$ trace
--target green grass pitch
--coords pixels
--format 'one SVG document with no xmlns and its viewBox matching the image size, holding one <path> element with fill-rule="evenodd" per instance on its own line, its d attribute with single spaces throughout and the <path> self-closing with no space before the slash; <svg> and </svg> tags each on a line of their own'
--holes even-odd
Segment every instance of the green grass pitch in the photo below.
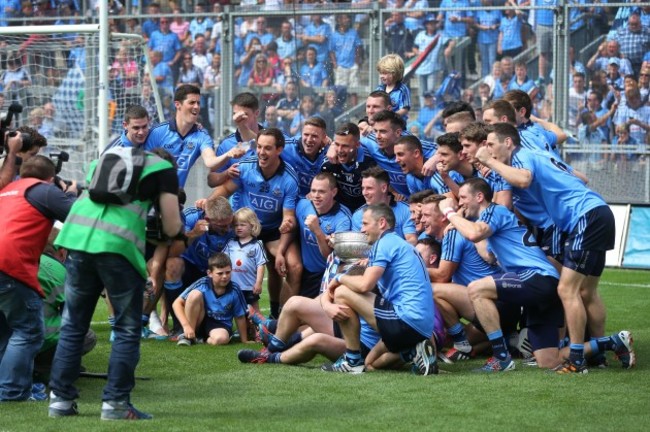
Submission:
<svg viewBox="0 0 650 432">
<path fill-rule="evenodd" d="M 244 346 L 238 343 L 216 348 L 202 345 L 182 349 L 170 342 L 144 341 L 137 375 L 152 378 L 147 381 L 138 381 L 131 398 L 136 407 L 155 416 L 151 422 L 100 422 L 102 380 L 83 378 L 77 381 L 82 393 L 79 402 L 80 415 L 73 418 L 51 419 L 47 417 L 47 402 L 0 403 L 0 432 L 29 431 L 214 431 L 381 431 L 434 430 L 527 431 L 550 430 L 631 431 L 650 430 L 650 369 L 646 360 L 650 355 L 650 271 L 609 270 L 604 274 L 600 290 L 608 310 L 607 332 L 629 329 L 633 333 L 638 360 L 636 369 L 623 370 L 610 353 L 608 370 L 592 370 L 584 376 L 558 376 L 517 364 L 517 370 L 503 375 L 485 376 L 471 373 L 470 369 L 480 366 L 484 360 L 474 360 L 461 365 L 441 365 L 445 372 L 437 376 L 421 377 L 405 372 L 374 372 L 356 376 L 329 374 L 319 371 L 323 357 L 303 366 L 241 365 L 235 353 Z M 96 314 L 94 329 L 98 334 L 98 346 L 82 361 L 89 371 L 106 372 L 109 348 L 105 309 L 100 307 Z"/>
</svg>

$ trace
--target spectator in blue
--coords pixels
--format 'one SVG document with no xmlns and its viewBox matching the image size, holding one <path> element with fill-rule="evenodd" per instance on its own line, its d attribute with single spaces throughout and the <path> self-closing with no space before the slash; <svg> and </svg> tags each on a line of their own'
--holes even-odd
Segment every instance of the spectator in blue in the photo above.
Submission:
<svg viewBox="0 0 650 432">
<path fill-rule="evenodd" d="M 429 91 L 424 93 L 423 96 L 424 103 L 421 105 L 417 120 L 422 130 L 424 130 L 432 119 L 435 117 L 440 110 L 440 108 L 435 105 L 436 101 L 433 92 Z"/>
<path fill-rule="evenodd" d="M 306 64 L 302 65 L 299 72 L 300 78 L 300 83 L 302 87 L 310 88 L 315 87 L 327 87 L 329 83 L 328 75 L 323 62 L 318 61 L 317 50 L 311 46 L 307 48 L 306 57 Z"/>
<path fill-rule="evenodd" d="M 284 97 L 281 98 L 276 105 L 278 111 L 278 115 L 284 120 L 290 123 L 299 112 L 300 106 L 300 101 L 298 97 L 298 86 L 297 81 L 290 81 L 285 82 L 284 89 Z"/>
<path fill-rule="evenodd" d="M 614 91 L 622 91 L 624 88 L 624 79 L 623 75 L 619 72 L 620 70 L 619 60 L 613 56 L 609 61 L 607 69 L 607 85 Z"/>
<path fill-rule="evenodd" d="M 478 31 L 477 41 L 481 60 L 481 76 L 485 77 L 491 72 L 491 68 L 497 58 L 497 44 L 499 37 L 499 29 L 503 13 L 499 10 L 484 9 L 477 12 L 475 18 L 475 26 Z M 486 7 L 492 6 L 494 0 L 482 0 L 483 5 Z"/>
<path fill-rule="evenodd" d="M 407 53 L 412 53 L 414 41 L 414 34 L 406 26 L 404 22 L 405 16 L 403 12 L 392 12 L 391 17 L 384 22 L 386 41 L 386 48 L 387 52 L 397 54 L 406 59 Z"/>
<path fill-rule="evenodd" d="M 173 74 L 171 69 L 168 64 L 162 61 L 162 53 L 159 51 L 152 51 L 150 57 L 153 68 L 152 73 L 157 84 L 161 97 L 171 97 L 174 91 Z"/>
<path fill-rule="evenodd" d="M 205 5 L 202 3 L 196 3 L 194 9 L 195 14 L 202 14 L 192 19 L 190 23 L 189 30 L 191 37 L 191 41 L 187 42 L 193 42 L 196 38 L 197 35 L 201 34 L 205 36 L 206 40 L 210 40 L 212 32 L 212 29 L 214 25 L 214 21 L 210 18 L 205 16 Z"/>
<path fill-rule="evenodd" d="M 527 66 L 525 61 L 521 60 L 515 63 L 515 74 L 508 86 L 508 90 L 521 90 L 527 93 L 532 96 L 532 94 L 537 88 L 533 80 L 528 77 L 527 72 Z"/>
<path fill-rule="evenodd" d="M 440 86 L 442 73 L 444 68 L 439 60 L 441 44 L 439 40 L 430 53 L 423 59 L 415 73 L 419 77 L 420 104 L 422 107 L 425 103 L 425 98 L 423 95 L 428 92 L 433 92 Z M 426 49 L 436 37 L 436 20 L 435 15 L 429 13 L 424 20 L 425 29 L 421 31 L 416 35 L 413 49 L 413 53 L 416 57 L 426 50 Z"/>
<path fill-rule="evenodd" d="M 237 83 L 241 87 L 247 86 L 254 64 L 255 57 L 259 54 L 261 54 L 263 49 L 261 42 L 257 37 L 252 37 L 246 47 L 246 51 L 239 57 L 240 72 Z"/>
<path fill-rule="evenodd" d="M 256 32 L 247 32 L 245 40 L 245 45 L 249 46 L 248 45 L 252 38 L 257 38 L 261 44 L 264 49 L 269 43 L 275 39 L 272 33 L 268 32 L 266 18 L 262 17 L 258 17 L 256 20 Z"/>
<path fill-rule="evenodd" d="M 550 68 L 549 66 L 552 58 L 553 42 L 553 35 L 554 13 L 554 9 L 537 9 L 535 12 L 535 30 L 539 56 L 538 65 L 538 76 L 541 84 L 547 78 Z M 553 7 L 558 6 L 558 0 L 536 0 L 536 6 Z"/>
<path fill-rule="evenodd" d="M 292 57 L 287 57 L 282 59 L 277 72 L 275 82 L 277 89 L 283 89 L 289 82 L 298 83 L 300 80 L 299 74 L 294 67 L 294 61 Z"/>
<path fill-rule="evenodd" d="M 312 15 L 310 24 L 304 29 L 304 33 L 299 37 L 303 45 L 307 45 L 315 49 L 317 54 L 317 59 L 319 63 L 324 64 L 328 59 L 330 46 L 329 42 L 332 32 L 332 30 L 329 24 L 323 22 L 321 15 Z"/>
<path fill-rule="evenodd" d="M 403 5 L 400 7 L 408 9 L 413 9 L 413 12 L 406 12 L 405 16 L 404 23 L 407 29 L 414 33 L 416 33 L 424 29 L 425 19 L 427 13 L 422 10 L 429 7 L 428 0 L 405 0 Z"/>
<path fill-rule="evenodd" d="M 8 19 L 18 16 L 21 10 L 21 4 L 20 0 L 0 0 L 0 27 L 5 27 L 9 25 Z"/>
<path fill-rule="evenodd" d="M 159 18 L 155 16 L 160 14 L 160 6 L 157 2 L 153 2 L 148 5 L 147 9 L 148 15 L 153 16 L 143 22 L 142 25 L 143 36 L 148 40 L 154 32 L 160 30 L 159 22 Z"/>
<path fill-rule="evenodd" d="M 572 33 L 577 31 L 585 26 L 585 15 L 588 11 L 588 7 L 578 7 L 578 5 L 584 5 L 589 2 L 586 0 L 568 0 L 569 5 L 574 6 L 569 8 L 569 16 L 570 30 Z M 589 3 L 593 3 L 590 0 Z"/>
<path fill-rule="evenodd" d="M 466 10 L 470 5 L 469 0 L 442 0 L 440 7 L 445 8 L 454 9 L 449 11 L 441 11 L 438 15 L 438 21 L 444 21 L 444 25 L 442 34 L 445 41 L 444 57 L 447 69 L 451 66 L 451 57 L 458 41 L 463 37 L 468 36 L 467 26 L 473 24 L 473 19 L 472 12 Z"/>
<path fill-rule="evenodd" d="M 306 94 L 302 96 L 300 106 L 300 111 L 293 119 L 290 126 L 290 136 L 295 137 L 300 140 L 301 137 L 301 132 L 304 126 L 305 121 L 311 117 L 316 116 L 316 103 L 313 95 Z"/>
<path fill-rule="evenodd" d="M 174 74 L 174 78 L 176 78 L 182 53 L 182 45 L 177 35 L 170 30 L 170 18 L 164 17 L 159 20 L 160 26 L 160 30 L 154 31 L 149 40 L 148 46 L 151 51 L 160 51 L 162 54 L 162 61 L 168 65 Z"/>
<path fill-rule="evenodd" d="M 581 112 L 589 112 L 593 113 L 596 118 L 600 118 L 607 114 L 608 110 L 602 106 L 603 96 L 600 92 L 596 91 L 589 91 L 585 108 Z M 612 119 L 608 118 L 607 122 L 597 127 L 606 138 L 608 141 L 610 138 L 610 133 L 612 125 Z"/>
<path fill-rule="evenodd" d="M 264 115 L 265 120 L 262 124 L 264 129 L 273 128 L 280 129 L 284 134 L 289 134 L 289 128 L 286 122 L 278 116 L 278 111 L 276 106 L 271 105 L 266 107 Z"/>
<path fill-rule="evenodd" d="M 618 59 L 620 68 L 620 72 L 624 75 L 633 74 L 632 66 L 628 59 L 624 58 L 620 50 L 620 44 L 615 38 L 610 40 L 607 40 L 600 44 L 598 49 L 588 61 L 586 66 L 591 71 L 596 71 L 601 70 L 606 71 L 609 64 L 609 59 L 613 57 Z"/>
<path fill-rule="evenodd" d="M 523 42 L 521 36 L 521 32 L 522 24 L 520 16 L 521 12 L 510 9 L 506 9 L 500 22 L 497 46 L 497 50 L 498 58 L 500 59 L 505 56 L 516 57 L 523 49 Z"/>
<path fill-rule="evenodd" d="M 350 88 L 359 86 L 359 70 L 363 61 L 363 45 L 356 30 L 351 27 L 351 19 L 349 15 L 346 14 L 342 15 L 337 15 L 337 24 L 336 31 L 331 34 L 330 41 L 330 59 L 335 75 L 335 85 Z M 356 94 L 352 104 L 356 106 Z"/>
<path fill-rule="evenodd" d="M 650 50 L 650 28 L 642 27 L 641 18 L 638 13 L 632 13 L 628 18 L 627 26 L 620 27 L 615 37 L 620 45 L 620 50 L 624 57 L 628 59 L 632 65 L 635 76 L 639 74 L 643 60 L 644 54 Z"/>
<path fill-rule="evenodd" d="M 295 36 L 293 32 L 293 27 L 290 21 L 286 20 L 282 22 L 280 36 L 275 40 L 278 47 L 277 52 L 281 59 L 290 58 L 295 58 L 298 48 L 303 44 Z"/>
</svg>

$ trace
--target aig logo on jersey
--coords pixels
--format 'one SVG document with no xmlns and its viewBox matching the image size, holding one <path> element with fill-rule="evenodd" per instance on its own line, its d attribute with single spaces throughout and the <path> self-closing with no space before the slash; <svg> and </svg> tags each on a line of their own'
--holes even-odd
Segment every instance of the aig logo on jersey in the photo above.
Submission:
<svg viewBox="0 0 650 432">
<path fill-rule="evenodd" d="M 277 213 L 280 209 L 280 201 L 276 198 L 271 196 L 249 193 L 248 195 L 251 206 L 255 209 L 265 213 Z"/>
<path fill-rule="evenodd" d="M 318 246 L 318 243 L 315 236 L 309 228 L 305 227 L 303 230 L 303 237 L 305 241 L 306 244 L 311 245 Z"/>
<path fill-rule="evenodd" d="M 353 184 L 339 183 L 338 185 L 340 192 L 350 196 L 361 196 L 361 190 L 360 186 L 354 185 Z"/>
<path fill-rule="evenodd" d="M 404 174 L 390 171 L 388 171 L 390 182 L 392 184 L 405 184 L 406 182 L 406 178 Z"/>
</svg>

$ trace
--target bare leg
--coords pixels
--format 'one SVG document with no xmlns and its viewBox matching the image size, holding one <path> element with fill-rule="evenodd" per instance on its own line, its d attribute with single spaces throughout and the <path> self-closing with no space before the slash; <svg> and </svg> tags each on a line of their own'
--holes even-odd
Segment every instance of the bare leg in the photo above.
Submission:
<svg viewBox="0 0 650 432">
<path fill-rule="evenodd" d="M 571 343 L 583 345 L 584 340 L 584 335 L 587 318 L 586 311 L 580 293 L 580 288 L 586 278 L 586 276 L 568 268 L 564 267 L 561 272 L 560 279 L 558 286 L 558 294 L 563 304 L 567 326 Z"/>
<path fill-rule="evenodd" d="M 309 326 L 317 333 L 321 333 L 329 335 L 333 335 L 333 322 L 325 313 L 320 305 L 319 298 L 315 299 L 299 296 L 294 296 L 289 299 L 283 308 L 278 321 L 278 325 L 275 336 L 281 340 L 286 342 L 293 333 L 299 330 L 300 326 L 305 325 Z"/>
<path fill-rule="evenodd" d="M 227 330 L 222 328 L 217 328 L 210 331 L 209 336 L 206 341 L 207 344 L 216 346 L 217 345 L 227 345 L 230 341 L 231 337 Z"/>
<path fill-rule="evenodd" d="M 600 277 L 588 276 L 583 283 L 580 291 L 582 300 L 585 306 L 587 317 L 588 318 L 587 323 L 591 337 L 600 337 L 605 335 L 606 309 L 597 289 Z"/>
</svg>

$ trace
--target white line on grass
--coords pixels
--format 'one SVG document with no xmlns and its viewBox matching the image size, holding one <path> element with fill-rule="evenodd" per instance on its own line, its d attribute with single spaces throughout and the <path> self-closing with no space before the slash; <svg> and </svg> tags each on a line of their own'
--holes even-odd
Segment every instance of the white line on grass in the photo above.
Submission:
<svg viewBox="0 0 650 432">
<path fill-rule="evenodd" d="M 600 280 L 599 285 L 612 286 L 635 287 L 633 288 L 650 288 L 650 284 L 637 284 L 625 283 L 617 282 L 601 281 Z"/>
</svg>

